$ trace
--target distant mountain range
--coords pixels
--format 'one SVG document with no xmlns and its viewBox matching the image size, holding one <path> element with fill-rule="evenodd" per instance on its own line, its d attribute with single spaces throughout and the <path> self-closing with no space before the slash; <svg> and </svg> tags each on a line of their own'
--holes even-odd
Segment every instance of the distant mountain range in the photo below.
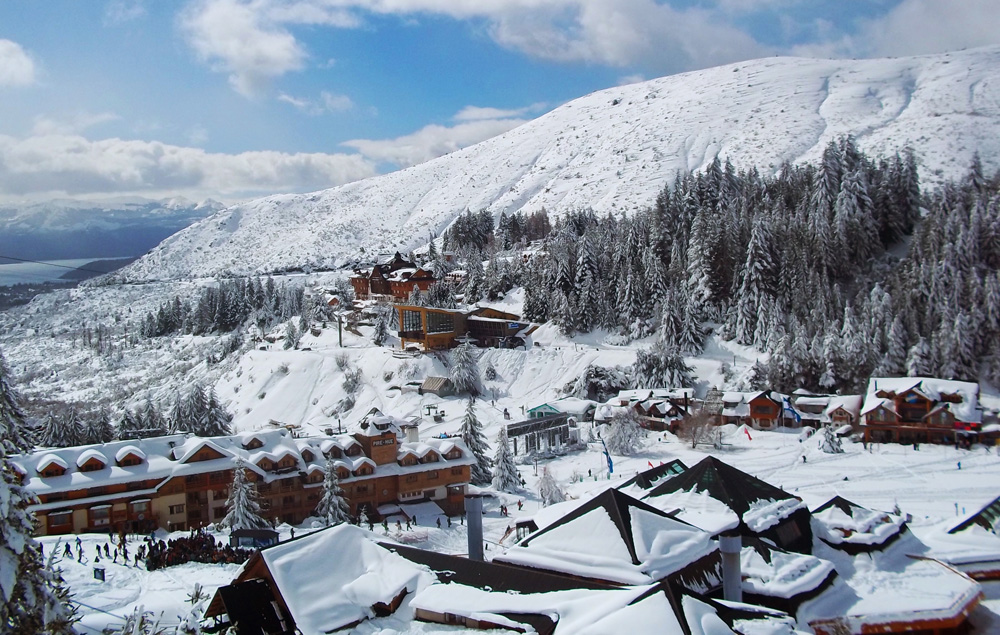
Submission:
<svg viewBox="0 0 1000 635">
<path fill-rule="evenodd" d="M 760 59 L 600 91 L 568 103 L 503 135 L 411 168 L 311 194 L 272 196 L 230 207 L 174 235 L 118 275 L 130 281 L 263 273 L 338 267 L 367 254 L 410 250 L 443 230 L 465 209 L 486 209 L 495 214 L 545 209 L 551 213 L 589 207 L 601 213 L 624 213 L 653 203 L 656 194 L 679 173 L 698 170 L 719 156 L 739 167 L 774 172 L 785 162 L 817 161 L 827 143 L 849 133 L 870 157 L 894 152 L 908 146 L 916 151 L 925 184 L 962 174 L 977 151 L 990 174 L 1000 166 L 1000 46 L 938 55 L 874 60 Z"/>
<path fill-rule="evenodd" d="M 128 198 L 105 201 L 58 200 L 18 205 L 0 203 L 0 256 L 32 260 L 58 260 L 83 258 L 140 256 L 172 234 L 224 208 L 224 204 L 211 200 L 198 203 L 181 198 L 158 201 Z"/>
</svg>

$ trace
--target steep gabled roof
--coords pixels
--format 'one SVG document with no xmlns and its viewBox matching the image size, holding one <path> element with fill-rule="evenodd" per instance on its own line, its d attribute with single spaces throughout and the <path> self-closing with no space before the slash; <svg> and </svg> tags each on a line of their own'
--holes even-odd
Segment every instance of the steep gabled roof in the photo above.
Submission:
<svg viewBox="0 0 1000 635">
<path fill-rule="evenodd" d="M 558 572 L 583 578 L 630 584 L 643 584 L 663 579 L 718 549 L 708 533 L 671 516 L 611 487 L 543 529 L 533 534 L 495 560 L 522 566 Z"/>
<path fill-rule="evenodd" d="M 812 520 L 815 533 L 820 539 L 834 547 L 854 554 L 884 548 L 894 541 L 905 528 L 905 520 L 902 516 L 870 509 L 839 496 L 835 496 L 812 511 Z"/>
<path fill-rule="evenodd" d="M 978 525 L 988 531 L 996 532 L 1000 524 L 1000 496 L 990 502 L 977 512 L 956 525 L 947 532 L 951 535 L 962 531 L 974 525 Z"/>
<path fill-rule="evenodd" d="M 742 518 L 757 501 L 799 500 L 794 495 L 729 465 L 714 457 L 707 457 L 693 467 L 653 488 L 645 498 L 651 498 L 679 491 L 706 491 L 711 496 L 723 502 Z"/>
<path fill-rule="evenodd" d="M 616 489 L 623 489 L 633 485 L 645 490 L 653 488 L 655 484 L 662 480 L 682 473 L 688 469 L 686 465 L 680 459 L 674 459 L 666 463 L 663 463 L 657 466 L 641 472 L 621 485 Z"/>
</svg>

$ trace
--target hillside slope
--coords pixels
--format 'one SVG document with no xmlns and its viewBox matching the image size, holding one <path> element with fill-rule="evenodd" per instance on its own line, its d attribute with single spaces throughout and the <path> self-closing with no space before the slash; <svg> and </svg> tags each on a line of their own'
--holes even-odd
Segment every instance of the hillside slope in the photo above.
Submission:
<svg viewBox="0 0 1000 635">
<path fill-rule="evenodd" d="M 429 232 L 440 232 L 465 208 L 500 212 L 547 210 L 555 213 L 589 206 L 600 212 L 621 212 L 648 205 L 676 173 L 702 168 L 717 155 L 741 167 L 755 166 L 768 173 L 783 163 L 818 159 L 829 140 L 853 133 L 861 149 L 875 156 L 909 146 L 918 153 L 925 183 L 962 173 L 977 150 L 989 172 L 1000 166 L 1000 47 L 938 55 L 880 60 L 827 60 L 771 57 L 600 91 L 568 103 L 512 131 L 463 150 L 405 170 L 311 194 L 273 196 L 231 207 L 173 236 L 120 275 L 126 281 L 248 274 L 342 266 L 359 255 L 408 250 L 427 241 Z"/>
</svg>

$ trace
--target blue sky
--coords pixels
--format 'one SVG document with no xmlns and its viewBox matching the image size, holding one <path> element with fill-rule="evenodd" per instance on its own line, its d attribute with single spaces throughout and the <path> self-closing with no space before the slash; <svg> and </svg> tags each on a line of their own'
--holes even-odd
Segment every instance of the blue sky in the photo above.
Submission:
<svg viewBox="0 0 1000 635">
<path fill-rule="evenodd" d="M 1000 43 L 1000 0 L 238 0 L 142 1 L 8 0 L 0 4 L 0 201 L 62 197 L 105 198 L 118 195 L 212 197 L 227 200 L 273 192 L 321 189 L 418 163 L 498 134 L 578 96 L 613 85 L 768 55 L 867 57 L 921 54 Z"/>
</svg>

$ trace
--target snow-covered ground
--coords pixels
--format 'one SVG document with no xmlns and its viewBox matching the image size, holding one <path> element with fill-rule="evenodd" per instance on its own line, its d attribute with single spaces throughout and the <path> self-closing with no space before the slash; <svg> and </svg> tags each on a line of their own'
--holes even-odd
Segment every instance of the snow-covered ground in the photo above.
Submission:
<svg viewBox="0 0 1000 635">
<path fill-rule="evenodd" d="M 778 170 L 783 162 L 817 161 L 828 142 L 852 133 L 863 151 L 877 157 L 912 146 L 921 164 L 921 177 L 926 184 L 964 174 L 975 151 L 981 155 L 987 174 L 1000 166 L 1000 48 L 993 47 L 931 56 L 861 60 L 770 58 L 749 61 L 612 88 L 581 97 L 498 137 L 408 169 L 311 194 L 273 196 L 233 206 L 171 237 L 121 274 L 125 280 L 155 280 L 329 268 L 382 252 L 408 251 L 425 243 L 429 232 L 438 235 L 464 210 L 487 210 L 493 214 L 547 210 L 554 215 L 579 208 L 618 214 L 648 206 L 676 174 L 702 169 L 718 156 L 745 170 L 754 167 L 767 174 Z"/>
<path fill-rule="evenodd" d="M 845 442 L 845 454 L 824 455 L 816 437 L 800 440 L 800 433 L 751 431 L 751 441 L 743 430 L 731 427 L 724 428 L 724 449 L 699 448 L 694 451 L 668 434 L 650 435 L 645 448 L 634 457 L 614 457 L 614 473 L 609 475 L 602 453 L 592 444 L 589 449 L 538 464 L 554 473 L 574 500 L 543 510 L 533 489 L 537 481 L 534 466 L 521 466 L 521 472 L 529 486 L 518 495 L 502 494 L 486 501 L 484 524 L 488 559 L 510 545 L 499 541 L 518 517 L 536 516 L 540 522 L 558 517 L 597 492 L 620 483 L 652 464 L 678 457 L 690 466 L 708 453 L 798 495 L 814 506 L 837 494 L 863 505 L 890 511 L 897 503 L 902 511 L 912 515 L 910 543 L 899 543 L 908 550 L 919 551 L 921 539 L 972 513 L 996 496 L 1000 475 L 1000 456 L 981 448 L 966 451 L 947 446 L 922 445 L 916 452 L 911 446 L 889 445 L 874 446 L 869 453 L 859 444 Z M 210 592 L 235 577 L 236 566 L 189 564 L 153 572 L 107 563 L 105 583 L 93 579 L 92 562 L 64 561 L 62 567 L 83 613 L 85 627 L 98 628 L 141 605 L 174 623 L 190 609 L 185 600 L 197 581 Z M 395 540 L 418 547 L 459 554 L 467 553 L 467 529 L 456 520 L 450 528 L 445 517 L 439 530 L 434 518 L 420 518 L 421 525 L 398 533 L 391 522 L 388 535 Z M 987 583 L 984 588 L 987 599 L 972 617 L 979 633 L 988 633 L 1000 623 L 1000 583 Z M 85 557 L 92 559 L 95 544 L 103 545 L 106 535 L 83 536 Z M 848 557 L 823 547 L 817 554 L 828 559 Z M 47 550 L 57 549 L 58 537 L 43 538 Z M 510 517 L 500 515 L 500 504 L 507 505 Z M 872 574 L 856 582 L 863 592 L 862 580 L 872 584 Z M 495 431 L 499 420 L 484 416 Z M 290 527 L 282 526 L 282 538 L 288 538 Z M 297 534 L 310 530 L 308 524 L 297 529 Z M 384 535 L 382 528 L 376 524 L 375 534 Z"/>
</svg>

